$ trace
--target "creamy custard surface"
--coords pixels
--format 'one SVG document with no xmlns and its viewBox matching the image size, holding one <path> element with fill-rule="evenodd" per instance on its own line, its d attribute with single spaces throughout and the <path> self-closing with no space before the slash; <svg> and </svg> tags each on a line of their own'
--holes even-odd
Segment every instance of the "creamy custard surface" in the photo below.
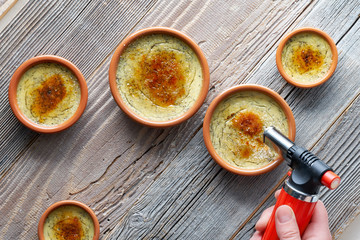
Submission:
<svg viewBox="0 0 360 240">
<path fill-rule="evenodd" d="M 23 114 L 32 121 L 38 124 L 48 126 L 52 126 L 60 124 L 64 122 L 74 115 L 80 103 L 81 95 L 80 85 L 75 75 L 66 67 L 56 63 L 41 63 L 32 67 L 25 72 L 18 83 L 17 90 L 17 102 L 20 109 Z"/>
<path fill-rule="evenodd" d="M 299 33 L 290 38 L 286 43 L 282 51 L 282 55 L 281 59 L 284 70 L 288 75 L 292 77 L 294 81 L 306 84 L 318 82 L 326 75 L 329 70 L 332 63 L 332 56 L 333 56 L 330 45 L 323 37 L 318 34 L 309 32 Z"/>
<path fill-rule="evenodd" d="M 120 57 L 116 75 L 117 81 L 117 87 L 123 101 L 138 115 L 146 119 L 156 121 L 165 121 L 177 118 L 186 112 L 196 101 L 201 91 L 203 78 L 200 62 L 194 51 L 184 42 L 178 38 L 164 34 L 153 34 L 141 37 L 129 44 Z"/>
<path fill-rule="evenodd" d="M 278 154 L 273 147 L 263 143 L 263 132 L 268 126 L 273 126 L 285 135 L 288 136 L 288 124 L 286 116 L 279 104 L 274 100 L 268 96 L 259 92 L 253 91 L 243 91 L 232 95 L 220 102 L 213 113 L 210 124 L 210 138 L 217 154 L 231 165 L 246 169 L 253 169 L 261 167 L 269 163 L 278 157 Z"/>
<path fill-rule="evenodd" d="M 90 215 L 83 209 L 79 207 L 70 205 L 65 205 L 57 208 L 52 211 L 47 217 L 44 224 L 44 234 L 45 240 L 92 240 L 94 235 L 94 224 Z"/>
</svg>

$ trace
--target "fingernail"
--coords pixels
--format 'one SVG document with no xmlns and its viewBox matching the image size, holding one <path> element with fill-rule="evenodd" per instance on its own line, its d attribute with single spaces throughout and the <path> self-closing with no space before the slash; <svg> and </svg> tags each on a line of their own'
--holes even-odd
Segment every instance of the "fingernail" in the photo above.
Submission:
<svg viewBox="0 0 360 240">
<path fill-rule="evenodd" d="M 284 205 L 277 208 L 276 215 L 280 223 L 285 223 L 289 221 L 293 218 L 293 212 L 291 208 L 288 206 Z"/>
</svg>

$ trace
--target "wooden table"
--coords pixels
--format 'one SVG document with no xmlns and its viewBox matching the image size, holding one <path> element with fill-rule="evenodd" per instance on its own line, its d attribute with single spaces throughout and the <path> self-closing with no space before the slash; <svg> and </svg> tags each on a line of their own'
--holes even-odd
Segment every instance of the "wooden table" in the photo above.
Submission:
<svg viewBox="0 0 360 240">
<path fill-rule="evenodd" d="M 285 163 L 268 174 L 252 177 L 234 175 L 219 167 L 210 156 L 203 142 L 202 121 L 208 106 L 215 96 L 232 86 L 247 83 L 261 84 L 275 90 L 288 102 L 295 116 L 297 127 L 296 143 L 309 149 L 334 168 L 342 178 L 342 185 L 333 192 L 322 188 L 321 197 L 328 209 L 331 232 L 336 240 L 342 231 L 360 211 L 360 153 L 359 149 L 360 121 L 360 59 L 360 4 L 359 0 L 283 1 L 258 0 L 248 1 L 125 1 L 29 1 L 0 33 L 0 99 L 0 239 L 36 239 L 38 220 L 46 208 L 59 200 L 74 199 L 89 205 L 95 212 L 100 222 L 102 239 L 248 239 L 253 233 L 254 225 L 263 210 L 274 203 L 273 193 L 282 183 L 288 168 Z M 153 129 L 136 124 L 122 112 L 111 96 L 108 81 L 109 62 L 117 45 L 132 32 L 150 26 L 165 26 L 177 29 L 188 35 L 200 45 L 209 62 L 211 82 L 208 95 L 201 109 L 189 120 L 175 127 L 163 129 Z M 9 81 L 16 68 L 27 59 L 40 54 L 52 54 L 64 57 L 78 66 L 86 78 L 89 90 L 88 105 L 83 115 L 75 125 L 61 133 L 48 135 L 35 133 L 22 125 L 14 116 L 7 101 Z M 275 63 L 275 52 L 280 39 L 291 30 L 304 26 L 318 27 L 328 33 L 337 44 L 339 55 L 338 68 L 327 83 L 312 89 L 299 89 L 289 84 L 280 76 Z"/>
</svg>

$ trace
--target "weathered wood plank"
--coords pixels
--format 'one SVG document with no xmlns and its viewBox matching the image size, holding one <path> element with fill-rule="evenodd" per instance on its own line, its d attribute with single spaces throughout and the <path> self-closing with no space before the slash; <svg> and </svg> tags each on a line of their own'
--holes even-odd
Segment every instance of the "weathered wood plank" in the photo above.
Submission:
<svg viewBox="0 0 360 240">
<path fill-rule="evenodd" d="M 261 186 L 266 180 L 269 174 L 256 177 L 248 177 L 236 176 L 222 169 L 212 160 L 203 144 L 199 144 L 202 140 L 202 133 L 198 132 L 185 149 L 172 161 L 170 165 L 156 180 L 145 194 L 137 202 L 120 224 L 107 239 L 137 239 L 146 238 L 165 239 L 169 238 L 196 239 L 224 239 L 229 238 L 237 225 L 244 218 L 244 214 L 254 207 L 254 203 L 249 198 L 260 201 L 266 192 L 262 187 L 256 187 L 256 191 L 253 186 Z M 272 174 L 280 173 L 279 167 Z"/>
<path fill-rule="evenodd" d="M 95 73 L 94 69 L 103 61 L 100 57 L 92 60 L 99 61 L 85 71 L 88 77 L 89 89 L 89 105 L 84 115 L 74 127 L 62 133 L 49 136 L 41 135 L 19 160 L 3 179 L 0 188 L 0 200 L 5 199 L 2 209 L 9 211 L 3 214 L 8 222 L 0 222 L 2 236 L 36 238 L 34 228 L 41 213 L 47 206 L 60 199 L 69 198 L 77 199 L 89 204 L 97 213 L 101 222 L 102 236 L 111 236 L 109 233 L 121 219 L 123 224 L 129 217 L 122 218 L 134 203 L 147 200 L 144 192 L 149 188 L 147 194 L 160 183 L 158 179 L 166 182 L 165 174 L 172 169 L 174 163 L 186 167 L 192 154 L 198 154 L 199 158 L 193 165 L 200 164 L 200 168 L 193 169 L 178 178 L 189 178 L 186 183 L 193 188 L 174 194 L 166 183 L 162 187 L 162 191 L 169 191 L 169 202 L 184 195 L 183 205 L 168 209 L 167 220 L 163 222 L 160 215 L 151 215 L 160 220 L 151 223 L 159 223 L 151 231 L 152 236 L 191 236 L 192 222 L 197 212 L 200 216 L 193 221 L 198 225 L 219 221 L 217 227 L 221 230 L 220 221 L 213 218 L 224 211 L 224 216 L 235 213 L 233 206 L 238 204 L 237 198 L 248 201 L 244 196 L 237 196 L 238 185 L 260 183 L 269 179 L 267 175 L 255 178 L 244 178 L 232 175 L 219 168 L 209 157 L 202 143 L 202 138 L 199 130 L 206 106 L 217 93 L 234 84 L 248 81 L 246 77 L 266 57 L 276 48 L 275 44 L 291 23 L 298 21 L 297 17 L 304 11 L 309 11 L 307 2 L 294 3 L 270 2 L 255 1 L 251 5 L 241 6 L 237 3 L 225 6 L 212 2 L 192 1 L 173 4 L 161 2 L 137 25 L 136 29 L 156 25 L 172 26 L 184 31 L 199 42 L 209 60 L 212 76 L 213 88 L 204 106 L 191 120 L 177 127 L 163 130 L 142 127 L 131 121 L 122 113 L 111 98 L 107 83 L 108 57 Z M 219 196 L 229 196 L 234 205 L 228 205 L 228 199 L 219 198 L 223 206 L 213 215 L 202 202 L 210 203 Z M 62 43 L 65 47 L 67 41 L 80 41 L 74 27 L 74 34 L 64 31 Z M 72 52 L 69 44 L 69 54 L 81 62 L 88 56 L 84 53 Z M 266 189 L 252 195 L 261 198 L 270 190 Z M 114 46 L 122 39 L 115 38 L 109 42 Z M 181 218 L 176 219 L 181 212 L 175 209 L 186 209 Z M 250 204 L 241 209 L 249 213 Z M 136 226 L 142 220 L 136 221 L 136 215 L 132 222 Z M 229 12 L 231 15 L 219 14 L 219 11 Z M 194 235 L 200 235 L 202 231 L 194 231 Z M 108 18 L 116 17 L 113 11 Z M 86 24 L 89 19 L 79 19 Z M 140 206 L 136 204 L 130 213 Z M 284 85 L 277 77 L 272 78 Z M 341 21 L 343 27 L 349 23 Z M 266 85 L 270 85 L 264 81 L 258 81 Z M 287 19 L 278 25 L 279 20 Z M 182 235 L 178 232 L 185 229 Z M 189 213 L 195 209 L 194 215 Z M 207 200 L 208 194 L 212 200 Z M 181 228 L 182 224 L 188 228 Z"/>
<path fill-rule="evenodd" d="M 121 40 L 151 7 L 154 1 L 122 1 L 121 3 L 113 1 L 105 2 L 85 2 L 71 1 L 67 3 L 51 1 L 31 1 L 5 30 L 1 32 L 0 38 L 2 45 L 0 51 L 1 57 L 1 79 L 7 79 L 0 83 L 1 92 L 0 123 L 1 138 L 0 143 L 1 154 L 0 169 L 1 175 L 5 176 L 10 167 L 15 164 L 15 157 L 24 152 L 24 147 L 28 146 L 38 135 L 28 130 L 19 123 L 12 114 L 7 102 L 7 87 L 12 73 L 24 60 L 39 54 L 59 54 L 63 45 L 81 42 L 83 55 L 79 55 L 77 49 L 68 49 L 60 55 L 73 61 L 83 72 L 86 78 L 102 63 L 104 57 L 108 55 Z M 72 168 L 72 158 L 69 162 L 59 159 L 73 156 L 64 154 L 59 148 L 59 144 L 70 152 L 74 151 L 74 147 L 80 146 L 73 143 L 79 139 L 76 135 L 72 144 L 61 144 L 67 141 L 62 133 L 49 136 L 44 136 L 44 140 L 40 140 L 29 152 L 35 152 L 42 147 L 43 141 L 51 141 L 58 142 L 49 149 L 50 154 L 36 153 L 31 160 L 17 169 L 13 168 L 13 173 L 19 173 L 18 178 L 23 179 L 22 186 L 18 186 L 14 180 L 5 179 L 0 185 L 2 189 L 7 189 L 7 193 L 1 192 L 1 213 L 4 214 L 0 221 L 0 235 L 6 239 L 17 239 L 21 237 L 28 239 L 36 239 L 36 227 L 38 219 L 41 213 L 37 209 L 44 210 L 43 205 L 56 192 L 63 186 L 57 178 L 71 183 L 79 172 L 72 174 L 67 170 Z M 102 16 L 109 17 L 104 12 L 109 11 L 113 12 L 113 20 L 101 21 Z M 36 203 L 35 199 L 40 190 L 44 190 L 43 201 Z M 99 48 L 93 48 L 93 42 L 98 39 L 105 47 Z M 43 186 L 47 179 L 53 171 L 57 171 L 51 180 Z M 37 183 L 28 187 L 29 190 L 23 191 L 31 180 Z M 36 177 L 43 168 L 47 173 L 40 177 Z M 106 100 L 110 103 L 110 94 L 106 91 Z M 89 63 L 83 66 L 79 66 L 80 60 Z M 15 202 L 19 205 L 14 208 L 10 206 Z M 28 211 L 29 215 L 25 218 L 23 213 Z M 72 137 L 71 128 L 67 134 Z M 91 140 L 91 134 L 84 136 Z M 60 44 L 52 39 L 61 40 Z M 119 110 L 114 104 L 112 109 Z M 54 45 L 59 45 L 51 49 L 47 49 Z M 87 45 L 90 51 L 84 51 Z M 93 28 L 83 27 L 87 24 Z M 31 210 L 33 203 L 36 209 Z M 108 77 L 104 75 L 104 83 Z M 96 146 L 95 151 L 102 146 Z M 87 44 L 86 39 L 92 41 Z M 8 212 L 12 208 L 12 215 Z M 93 96 L 94 101 L 98 96 Z M 83 68 L 89 68 L 86 72 Z M 48 161 L 52 158 L 54 162 Z M 127 21 L 124 25 L 122 21 Z M 77 156 L 81 158 L 81 153 Z M 49 201 L 48 205 L 54 201 Z"/>
<path fill-rule="evenodd" d="M 115 225 L 131 205 L 146 189 L 157 176 L 189 141 L 201 125 L 203 115 L 205 107 L 189 121 L 175 128 L 164 130 L 155 130 L 141 127 L 131 121 L 124 116 L 111 98 L 106 80 L 99 83 L 98 79 L 107 79 L 108 60 L 89 80 L 89 105 L 84 115 L 74 127 L 62 133 L 49 136 L 42 135 L 24 154 L 10 173 L 3 179 L 5 192 L 1 195 L 1 199 L 6 198 L 3 209 L 11 209 L 15 202 L 16 209 L 27 209 L 28 213 L 21 213 L 16 210 L 5 213 L 12 221 L 4 223 L 4 232 L 10 237 L 15 237 L 19 234 L 23 235 L 34 236 L 33 223 L 29 223 L 27 228 L 12 224 L 22 218 L 22 214 L 39 217 L 45 207 L 58 200 L 66 198 L 78 199 L 91 205 L 98 214 L 104 234 Z M 200 2 L 192 3 L 196 5 L 181 4 L 181 8 L 176 8 L 176 4 L 161 3 L 148 19 L 144 19 L 144 23 L 138 28 L 153 25 L 166 25 L 179 24 L 185 20 L 181 18 L 177 21 L 160 15 L 190 14 L 195 6 L 202 6 Z M 298 3 L 290 6 L 259 2 L 264 12 L 271 6 L 273 11 L 266 19 L 276 22 L 279 18 L 277 7 L 289 12 L 289 16 L 296 18 L 295 13 L 307 6 L 307 3 Z M 221 46 L 226 49 L 235 44 L 231 38 L 227 38 L 223 45 L 219 45 L 217 38 L 224 32 L 220 31 L 210 39 L 209 43 Z M 245 21 L 235 33 L 242 34 L 251 22 L 247 17 L 251 15 L 251 9 L 245 8 L 243 15 Z M 214 31 L 220 26 L 207 23 L 207 35 Z M 21 179 L 17 176 L 26 171 L 26 176 L 38 176 L 29 183 L 28 178 Z M 210 13 L 214 13 L 219 6 L 208 3 L 203 5 L 211 9 Z M 260 25 L 258 20 L 249 31 L 256 29 Z M 213 58 L 218 58 L 217 53 L 208 52 L 204 54 L 212 54 Z M 152 18 L 160 16 L 153 23 L 149 24 Z M 254 53 L 261 56 L 265 53 L 259 51 Z M 25 195 L 17 201 L 19 194 Z M 233 13 L 232 18 L 237 19 L 237 15 Z M 36 187 L 36 193 L 29 190 Z M 29 201 L 36 206 L 29 206 Z M 188 22 L 194 24 L 189 17 Z M 208 19 L 201 21 L 203 25 Z M 215 47 L 208 49 L 219 50 Z M 189 26 L 189 30 L 196 31 Z M 251 57 L 253 52 L 248 52 Z M 255 59 L 252 64 L 257 64 Z M 259 8 L 256 4 L 253 8 Z M 259 14 L 258 10 L 254 14 Z M 256 18 L 252 15 L 251 19 Z"/>
<path fill-rule="evenodd" d="M 276 182 L 284 175 L 286 167 L 282 166 L 270 174 L 253 178 L 245 178 L 232 175 L 216 168 L 199 150 L 193 150 L 196 141 L 201 141 L 201 136 L 196 135 L 184 152 L 189 155 L 184 156 L 180 154 L 163 173 L 129 212 L 116 229 L 109 239 L 124 238 L 140 238 L 144 237 L 155 238 L 212 238 L 227 238 L 226 232 L 232 230 L 236 225 L 240 225 L 247 218 L 243 213 L 249 213 L 248 209 L 254 209 L 269 192 Z M 315 143 L 339 115 L 335 113 L 342 112 L 358 93 L 352 89 L 359 89 L 359 82 L 355 82 L 350 79 L 338 81 L 346 76 L 352 76 L 355 72 L 345 72 L 349 65 L 355 71 L 359 69 L 342 58 L 339 63 L 341 70 L 337 69 L 337 74 L 326 84 L 331 84 L 331 91 L 327 87 L 326 91 L 333 100 L 326 99 L 317 102 L 317 106 L 311 106 L 315 113 L 324 114 L 326 118 L 318 119 L 315 127 L 307 130 L 307 134 L 317 136 L 310 139 L 303 133 L 299 139 L 300 144 L 310 147 Z M 294 91 L 294 87 L 282 84 L 274 62 L 274 54 L 247 80 L 253 83 L 260 83 L 264 85 L 274 85 L 277 89 L 281 90 L 287 87 Z M 314 26 L 319 27 L 329 32 L 334 31 L 333 23 L 327 18 L 317 17 L 321 8 L 325 17 L 329 11 L 333 11 L 334 6 L 323 0 L 301 24 L 311 21 Z M 324 97 L 322 93 L 323 89 L 302 90 L 302 99 L 295 93 L 284 95 L 292 104 L 295 116 L 303 116 L 303 112 L 309 105 L 306 99 L 313 96 Z M 341 33 L 338 28 L 333 37 L 336 41 L 341 39 L 354 22 L 346 20 L 339 24 L 346 26 Z M 338 20 L 352 12 L 352 19 L 356 21 L 358 8 L 352 11 L 348 8 L 337 10 Z M 340 52 L 351 51 L 348 45 L 358 41 L 347 39 L 339 47 Z M 305 118 L 300 121 L 301 126 L 314 126 L 314 121 Z M 193 169 L 195 165 L 200 167 L 187 174 L 187 168 L 183 171 L 184 165 L 188 164 L 192 162 L 189 168 Z M 204 179 L 209 175 L 203 176 L 203 171 L 215 177 L 211 179 Z M 338 104 L 338 99 L 343 94 L 347 96 Z M 175 182 L 168 181 L 168 178 L 179 179 Z M 326 109 L 329 113 L 325 114 L 322 109 Z M 332 114 L 331 122 L 327 117 Z M 251 191 L 255 185 L 257 191 Z M 322 19 L 317 22 L 311 19 Z M 266 75 L 265 79 L 260 77 Z M 344 88 L 343 84 L 348 86 Z M 330 106 L 334 106 L 333 110 Z"/>
<path fill-rule="evenodd" d="M 329 213 L 329 219 L 331 231 L 336 239 L 339 237 L 342 231 L 349 223 L 354 216 L 359 213 L 358 207 L 359 195 L 357 191 L 359 174 L 356 170 L 359 158 L 359 151 L 360 147 L 359 142 L 359 106 L 360 102 L 359 95 L 360 90 L 359 85 L 359 80 L 354 77 L 358 75 L 360 64 L 356 57 L 360 54 L 358 46 L 360 42 L 360 21 L 355 19 L 355 23 L 337 45 L 340 54 L 339 63 L 339 68 L 336 72 L 337 76 L 336 79 L 340 81 L 337 93 L 332 97 L 338 101 L 349 99 L 349 106 L 344 104 L 343 109 L 344 113 L 338 120 L 336 115 L 327 118 L 337 120 L 330 128 L 316 145 L 312 149 L 313 152 L 335 169 L 342 179 L 342 183 L 338 190 L 330 191 L 323 189 L 320 194 L 320 198 L 324 201 Z M 274 199 L 272 196 L 257 213 L 253 218 L 237 235 L 235 239 L 248 239 L 253 233 L 252 229 L 264 209 L 274 204 Z M 341 88 L 350 82 L 358 84 L 349 90 L 354 94 L 354 98 L 341 96 L 347 92 Z M 308 127 L 307 132 L 312 128 Z M 316 138 L 311 140 L 315 142 Z"/>
<path fill-rule="evenodd" d="M 34 56 L 44 54 L 53 54 L 61 56 L 73 62 L 82 71 L 86 80 L 132 28 L 151 8 L 155 1 L 66 1 L 30 1 L 17 16 L 0 34 L 2 46 L 0 50 L 0 69 L 0 78 L 4 80 L 0 84 L 0 131 L 0 179 L 15 161 L 17 155 L 25 149 L 38 134 L 27 129 L 18 122 L 7 103 L 7 90 L 12 74 L 21 63 Z"/>
<path fill-rule="evenodd" d="M 184 139 L 181 139 L 180 143 L 179 141 L 175 142 L 180 144 L 176 144 L 176 146 L 178 146 L 182 147 L 184 145 L 182 144 Z M 161 12 L 161 14 L 167 15 L 166 9 Z M 174 9 L 173 6 L 168 6 L 169 9 Z M 163 155 L 164 158 L 169 158 L 168 155 Z M 164 21 L 169 21 L 169 20 L 165 18 L 161 18 L 166 20 L 161 20 Z M 89 191 L 88 190 L 86 194 L 93 194 Z M 183 128 L 185 129 L 188 128 L 187 125 Z M 193 121 L 199 122 L 198 120 L 190 120 Z M 156 159 L 153 155 L 151 158 Z M 153 13 L 156 14 L 160 14 L 157 12 Z M 182 125 L 181 127 L 180 125 L 181 129 L 183 129 Z M 162 147 L 160 148 L 156 148 L 158 149 L 162 149 Z M 140 185 L 140 191 L 142 189 Z M 160 25 L 165 25 L 163 24 L 157 24 Z M 145 26 L 147 25 L 145 21 Z M 160 9 L 165 9 L 163 8 L 162 8 Z M 239 30 L 238 30 L 239 32 L 241 31 Z M 88 176 L 91 177 L 91 175 Z M 94 189 L 91 190 L 94 191 Z M 193 123 L 190 125 L 191 126 Z M 188 129 L 187 132 L 189 131 Z M 211 38 L 210 40 L 212 40 Z M 218 44 L 217 42 L 216 44 Z M 176 131 L 178 131 L 177 129 Z M 187 139 L 186 141 L 188 141 Z M 155 156 L 157 156 L 156 154 Z M 103 184 L 105 184 L 104 182 Z M 166 145 L 165 146 L 166 148 Z"/>
<path fill-rule="evenodd" d="M 360 140 L 360 121 L 359 117 L 360 111 L 360 96 L 358 96 L 354 102 L 336 122 L 316 145 L 312 150 L 317 155 L 326 162 L 333 167 L 342 178 L 342 182 L 339 188 L 334 191 L 323 188 L 320 193 L 320 198 L 324 202 L 329 214 L 329 220 L 330 228 L 333 234 L 334 239 L 338 239 L 343 231 L 348 225 L 354 217 L 360 213 L 359 204 L 360 168 L 359 164 L 360 152 L 359 138 Z M 253 228 L 261 213 L 265 208 L 274 204 L 274 197 L 271 197 L 257 213 L 254 217 L 238 234 L 234 239 L 249 239 L 253 232 Z M 339 141 L 340 138 L 344 140 Z"/>
</svg>

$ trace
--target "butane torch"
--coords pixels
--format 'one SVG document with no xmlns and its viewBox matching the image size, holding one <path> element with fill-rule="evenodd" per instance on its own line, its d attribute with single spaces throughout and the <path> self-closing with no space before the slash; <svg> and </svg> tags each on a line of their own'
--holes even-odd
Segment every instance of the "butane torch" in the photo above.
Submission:
<svg viewBox="0 0 360 240">
<path fill-rule="evenodd" d="M 302 235 L 308 225 L 314 210 L 316 204 L 318 200 L 318 195 L 321 184 L 332 190 L 336 189 L 340 183 L 340 177 L 333 172 L 331 168 L 309 151 L 296 145 L 273 127 L 269 127 L 264 132 L 264 141 L 267 138 L 280 149 L 284 158 L 292 169 L 281 190 L 269 222 L 263 236 L 262 240 L 274 240 L 279 239 L 276 232 L 275 223 L 275 213 L 277 208 L 281 205 L 288 205 L 293 209 L 301 235 Z"/>
</svg>

